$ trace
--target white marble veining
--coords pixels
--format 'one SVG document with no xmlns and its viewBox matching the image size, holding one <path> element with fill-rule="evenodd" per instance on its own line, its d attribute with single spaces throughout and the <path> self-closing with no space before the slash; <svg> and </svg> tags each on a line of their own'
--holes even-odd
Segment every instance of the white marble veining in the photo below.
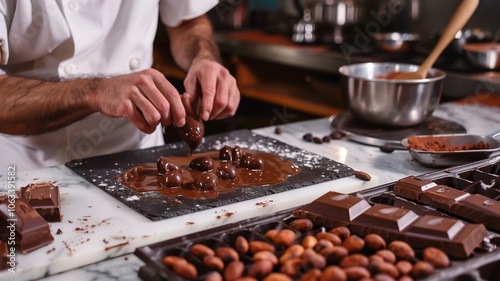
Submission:
<svg viewBox="0 0 500 281">
<path fill-rule="evenodd" d="M 390 154 L 381 152 L 378 148 L 357 143 L 344 139 L 321 144 L 308 143 L 302 140 L 303 134 L 307 132 L 319 135 L 327 135 L 331 130 L 327 117 L 315 120 L 293 123 L 282 126 L 284 132 L 278 135 L 274 133 L 275 126 L 254 130 L 256 133 L 271 137 L 346 164 L 352 168 L 370 173 L 374 176 L 375 182 L 362 184 L 358 179 L 348 178 L 335 181 L 335 186 L 326 183 L 315 186 L 316 192 L 303 200 L 304 194 L 296 191 L 284 196 L 272 196 L 217 208 L 158 222 L 152 222 L 129 208 L 75 174 L 64 166 L 55 167 L 28 172 L 18 172 L 16 184 L 20 187 L 33 182 L 52 181 L 61 187 L 63 223 L 51 223 L 51 229 L 55 239 L 54 243 L 27 255 L 18 254 L 16 273 L 0 272 L 0 280 L 30 280 L 45 276 L 44 281 L 69 280 L 140 280 L 136 273 L 143 262 L 131 254 L 137 247 L 183 235 L 304 204 L 327 191 L 342 186 L 339 191 L 350 192 L 370 187 L 377 183 L 380 184 L 392 182 L 406 175 L 417 175 L 436 170 L 423 167 L 411 159 L 407 151 L 396 151 Z M 435 116 L 456 122 L 464 126 L 469 134 L 486 134 L 500 127 L 500 108 L 484 107 L 469 105 L 444 104 L 435 112 Z M 273 199 L 273 203 L 262 207 L 255 203 Z M 6 190 L 6 181 L 0 182 L 0 193 Z M 235 212 L 232 216 L 216 217 L 227 212 Z M 59 228 L 63 233 L 59 235 L 55 234 Z"/>
</svg>

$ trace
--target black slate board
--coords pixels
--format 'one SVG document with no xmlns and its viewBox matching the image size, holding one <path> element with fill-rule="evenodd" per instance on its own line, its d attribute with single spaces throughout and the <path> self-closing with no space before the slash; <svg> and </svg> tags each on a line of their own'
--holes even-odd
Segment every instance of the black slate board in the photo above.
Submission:
<svg viewBox="0 0 500 281">
<path fill-rule="evenodd" d="M 203 143 L 195 152 L 214 150 L 218 150 L 225 145 L 238 145 L 244 148 L 277 154 L 285 159 L 292 161 L 302 169 L 298 174 L 290 177 L 286 182 L 280 184 L 247 188 L 238 188 L 232 191 L 220 193 L 219 197 L 212 199 L 191 199 L 183 197 L 171 198 L 156 192 L 136 192 L 115 181 L 114 177 L 128 168 L 141 163 L 155 163 L 160 156 L 173 156 L 186 155 L 190 152 L 188 146 L 182 142 L 170 143 L 163 146 L 146 149 L 130 151 L 71 161 L 65 164 L 69 168 L 126 205 L 153 221 L 157 221 L 177 216 L 265 196 L 353 175 L 355 170 L 338 162 L 286 144 L 276 140 L 255 134 L 247 130 L 239 130 L 227 133 L 209 136 L 205 136 Z"/>
</svg>

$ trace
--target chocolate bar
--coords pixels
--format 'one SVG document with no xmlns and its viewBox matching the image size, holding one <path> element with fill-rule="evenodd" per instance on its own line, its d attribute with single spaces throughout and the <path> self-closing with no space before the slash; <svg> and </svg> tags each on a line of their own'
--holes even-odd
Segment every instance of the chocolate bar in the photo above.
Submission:
<svg viewBox="0 0 500 281">
<path fill-rule="evenodd" d="M 20 189 L 20 197 L 25 198 L 29 203 L 46 221 L 51 222 L 61 222 L 60 207 L 60 198 L 59 187 L 47 182 L 40 183 L 30 184 Z"/>
<path fill-rule="evenodd" d="M 51 233 L 47 221 L 41 217 L 39 213 L 34 209 L 31 206 L 25 198 L 19 198 L 4 197 L 0 199 L 0 231 L 3 233 L 10 233 L 11 231 L 15 231 L 15 240 L 17 249 L 26 254 L 53 242 L 54 239 Z"/>
<path fill-rule="evenodd" d="M 472 191 L 473 188 L 486 194 L 494 193 L 493 190 L 478 187 L 478 183 L 471 184 L 471 186 L 462 190 L 451 187 L 446 185 L 436 184 L 431 181 L 412 176 L 409 176 L 398 181 L 394 186 L 394 193 L 399 196 L 432 206 L 462 218 L 475 222 L 484 224 L 485 226 L 500 232 L 500 202 L 482 194 L 472 194 L 464 190 Z"/>
<path fill-rule="evenodd" d="M 370 206 L 368 202 L 355 196 L 333 192 L 329 192 L 306 206 L 293 212 L 293 215 L 299 218 L 308 218 L 316 224 L 328 227 L 339 225 L 345 225 L 355 234 L 362 236 L 372 233 L 379 234 L 388 241 L 402 240 L 417 248 L 423 248 L 431 246 L 438 247 L 451 256 L 462 258 L 468 257 L 472 252 L 484 239 L 489 234 L 484 225 L 480 224 L 466 224 L 455 218 L 427 215 L 420 216 L 408 209 L 382 204 L 377 204 Z M 420 189 L 429 190 L 437 185 L 418 179 L 415 181 L 422 183 L 418 186 L 412 185 L 408 190 L 414 191 Z M 353 212 L 352 206 L 366 206 Z M 346 213 L 353 214 L 346 217 Z"/>
</svg>

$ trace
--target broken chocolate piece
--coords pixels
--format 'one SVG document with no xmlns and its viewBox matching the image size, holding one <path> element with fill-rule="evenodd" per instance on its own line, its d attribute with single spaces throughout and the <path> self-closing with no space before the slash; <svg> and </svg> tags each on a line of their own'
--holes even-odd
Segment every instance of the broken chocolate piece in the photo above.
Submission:
<svg viewBox="0 0 500 281">
<path fill-rule="evenodd" d="M 13 199 L 5 197 L 0 200 L 0 231 L 3 233 L 9 233 L 13 228 L 15 232 L 16 246 L 18 250 L 25 254 L 52 243 L 54 239 L 51 233 L 47 221 L 43 219 L 37 211 L 33 209 L 26 199 L 22 198 Z M 10 207 L 14 204 L 14 208 Z"/>
<path fill-rule="evenodd" d="M 24 187 L 21 187 L 20 191 L 21 197 L 26 199 L 31 206 L 33 208 L 48 222 L 61 222 L 60 207 L 60 196 L 59 187 L 47 182 L 40 183 L 30 184 Z"/>
</svg>

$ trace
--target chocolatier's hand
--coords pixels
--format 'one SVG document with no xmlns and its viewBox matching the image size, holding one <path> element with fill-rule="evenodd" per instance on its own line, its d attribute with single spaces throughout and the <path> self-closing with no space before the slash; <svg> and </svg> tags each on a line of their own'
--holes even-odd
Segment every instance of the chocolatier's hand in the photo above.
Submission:
<svg viewBox="0 0 500 281">
<path fill-rule="evenodd" d="M 235 79 L 224 66 L 213 60 L 209 59 L 202 59 L 193 61 L 184 82 L 185 91 L 190 94 L 190 102 L 193 106 L 201 96 L 201 100 L 198 109 L 198 113 L 201 119 L 205 121 L 216 119 L 223 119 L 234 115 L 240 102 L 240 93 Z"/>
<path fill-rule="evenodd" d="M 184 126 L 186 113 L 180 95 L 173 85 L 167 80 L 163 74 L 153 69 L 148 69 L 139 72 L 116 76 L 106 79 L 101 79 L 98 83 L 96 94 L 91 96 L 91 103 L 94 108 L 102 113 L 111 117 L 122 117 L 127 119 L 134 124 L 137 128 L 146 133 L 152 133 L 161 121 L 163 126 L 167 126 L 172 123 L 179 127 Z"/>
</svg>

